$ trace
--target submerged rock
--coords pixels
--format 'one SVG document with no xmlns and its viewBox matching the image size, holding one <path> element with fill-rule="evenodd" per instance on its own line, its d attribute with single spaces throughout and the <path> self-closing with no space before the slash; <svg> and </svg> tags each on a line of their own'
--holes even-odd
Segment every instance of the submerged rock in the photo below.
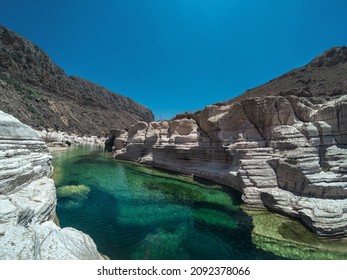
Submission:
<svg viewBox="0 0 347 280">
<path fill-rule="evenodd" d="M 296 220 L 288 218 L 266 211 L 258 211 L 246 210 L 247 214 L 252 217 L 254 228 L 252 234 L 252 241 L 258 248 L 292 259 L 347 259 L 347 239 L 335 240 L 323 239 L 311 232 Z"/>
<path fill-rule="evenodd" d="M 85 204 L 88 198 L 89 192 L 90 194 L 90 189 L 88 186 L 82 185 L 67 185 L 65 186 L 61 186 L 56 189 L 57 198 L 60 200 L 60 204 L 65 206 L 65 208 L 74 209 L 81 207 Z"/>
<path fill-rule="evenodd" d="M 237 223 L 235 219 L 234 219 L 228 214 L 224 212 L 217 210 L 205 208 L 201 208 L 194 211 L 193 214 L 194 219 L 195 219 L 200 222 L 224 229 L 229 230 L 237 229 Z"/>
<path fill-rule="evenodd" d="M 70 228 L 61 228 L 54 224 L 56 216 L 56 192 L 53 180 L 48 178 L 52 173 L 51 157 L 45 144 L 36 131 L 23 124 L 13 117 L 0 111 L 0 259 L 102 259 L 92 239 L 87 235 L 77 230 Z"/>
<path fill-rule="evenodd" d="M 132 255 L 132 259 L 145 259 L 159 260 L 168 259 L 168 256 L 180 256 L 181 259 L 189 259 L 189 255 L 186 251 L 181 244 L 185 241 L 187 233 L 187 229 L 183 226 L 179 226 L 174 232 L 169 232 L 161 228 L 158 229 L 151 233 L 147 235 L 138 247 L 137 247 Z"/>
<path fill-rule="evenodd" d="M 88 186 L 82 185 L 64 185 L 66 186 L 61 186 L 57 188 L 57 192 L 56 192 L 58 197 L 66 198 L 83 197 L 87 197 L 90 191 L 90 189 Z"/>
</svg>

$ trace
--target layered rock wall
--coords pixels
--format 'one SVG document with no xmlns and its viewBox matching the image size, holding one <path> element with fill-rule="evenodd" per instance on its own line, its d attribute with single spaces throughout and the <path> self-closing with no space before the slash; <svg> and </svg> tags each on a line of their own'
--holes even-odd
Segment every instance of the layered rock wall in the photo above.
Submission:
<svg viewBox="0 0 347 280">
<path fill-rule="evenodd" d="M 312 103 L 308 98 L 293 96 L 271 96 L 260 98 L 250 98 L 230 104 L 209 106 L 189 119 L 185 118 L 159 122 L 140 122 L 130 127 L 128 131 L 118 131 L 114 140 L 115 158 L 133 160 L 150 165 L 210 179 L 229 186 L 243 192 L 243 201 L 249 206 L 255 208 L 268 208 L 299 219 L 308 227 L 321 236 L 347 236 L 347 95 L 322 103 Z"/>
<path fill-rule="evenodd" d="M 89 236 L 72 228 L 61 228 L 52 221 L 56 218 L 56 194 L 53 180 L 49 178 L 52 173 L 51 157 L 45 144 L 36 131 L 21 123 L 13 117 L 0 111 L 0 259 L 102 259 L 94 243 Z"/>
</svg>

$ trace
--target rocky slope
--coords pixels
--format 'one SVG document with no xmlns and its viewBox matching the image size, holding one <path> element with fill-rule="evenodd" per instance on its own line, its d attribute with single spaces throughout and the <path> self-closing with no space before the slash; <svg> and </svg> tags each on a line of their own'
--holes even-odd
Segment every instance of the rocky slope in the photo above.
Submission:
<svg viewBox="0 0 347 280">
<path fill-rule="evenodd" d="M 347 46 L 343 46 L 341 47 L 331 48 L 315 58 L 305 66 L 295 69 L 263 85 L 247 91 L 243 94 L 227 102 L 227 104 L 241 101 L 246 98 L 262 97 L 269 96 L 288 96 L 293 95 L 306 98 L 313 103 L 322 103 L 323 100 L 329 100 L 345 94 L 347 93 L 347 84 L 346 80 L 347 64 Z"/>
<path fill-rule="evenodd" d="M 212 105 L 193 115 L 181 115 L 170 121 L 154 122 L 140 122 L 130 127 L 128 131 L 118 130 L 113 133 L 115 158 L 134 160 L 150 165 L 206 178 L 229 186 L 243 192 L 243 202 L 251 208 L 266 208 L 300 219 L 308 228 L 322 236 L 347 236 L 347 100 L 346 83 L 347 72 L 346 47 L 331 49 L 299 70 L 295 70 L 271 82 L 227 103 Z M 316 81 L 312 82 L 312 95 L 306 96 L 305 90 L 296 90 L 295 86 L 299 84 L 293 81 L 292 73 L 304 72 L 310 77 L 322 75 L 330 82 L 319 81 L 325 91 L 320 93 Z M 285 94 L 281 94 L 286 87 Z"/>
<path fill-rule="evenodd" d="M 56 194 L 53 180 L 49 178 L 52 172 L 51 156 L 48 152 L 47 147 L 41 139 L 38 133 L 29 127 L 21 123 L 13 117 L 0 111 L 0 259 L 102 259 L 92 239 L 87 235 L 72 228 L 61 228 L 52 221 L 56 219 L 55 208 L 56 204 Z"/>
<path fill-rule="evenodd" d="M 124 128 L 140 120 L 153 121 L 153 115 L 150 110 L 128 98 L 112 92 L 100 86 L 80 78 L 66 75 L 64 71 L 52 61 L 45 52 L 26 39 L 0 25 L 0 96 L 1 100 L 0 109 L 16 117 L 24 123 L 36 129 L 41 130 L 47 126 L 61 131 L 83 135 L 87 134 L 101 136 L 113 128 Z"/>
</svg>

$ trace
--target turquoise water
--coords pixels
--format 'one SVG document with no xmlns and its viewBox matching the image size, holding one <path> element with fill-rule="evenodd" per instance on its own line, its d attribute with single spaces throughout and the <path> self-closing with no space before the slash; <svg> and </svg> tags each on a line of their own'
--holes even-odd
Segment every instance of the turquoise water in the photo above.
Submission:
<svg viewBox="0 0 347 280">
<path fill-rule="evenodd" d="M 85 146 L 77 149 L 54 153 L 54 178 L 57 188 L 57 194 L 58 202 L 57 209 L 60 225 L 64 227 L 70 226 L 78 229 L 90 235 L 97 245 L 99 251 L 112 259 L 276 259 L 280 258 L 275 255 L 257 248 L 252 242 L 252 219 L 239 209 L 241 201 L 240 194 L 227 188 L 204 181 L 194 181 L 190 178 L 145 167 L 135 164 L 118 161 L 102 151 Z"/>
</svg>

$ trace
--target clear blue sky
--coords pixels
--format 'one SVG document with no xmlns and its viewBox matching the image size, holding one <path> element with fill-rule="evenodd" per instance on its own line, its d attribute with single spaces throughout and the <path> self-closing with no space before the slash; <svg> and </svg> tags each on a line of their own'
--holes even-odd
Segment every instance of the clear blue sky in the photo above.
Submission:
<svg viewBox="0 0 347 280">
<path fill-rule="evenodd" d="M 180 112 L 197 110 L 213 103 L 227 100 L 290 70 L 305 64 L 323 51 L 334 46 L 347 45 L 347 0 L 312 1 L 298 0 L 283 1 L 275 0 L 124 0 L 77 0 L 73 1 L 61 0 L 12 0 L 2 1 L 0 9 L 0 23 L 28 38 L 48 53 L 54 61 L 70 75 L 80 76 L 104 86 L 118 93 L 128 96 L 152 109 L 158 119 L 169 118 Z"/>
</svg>

